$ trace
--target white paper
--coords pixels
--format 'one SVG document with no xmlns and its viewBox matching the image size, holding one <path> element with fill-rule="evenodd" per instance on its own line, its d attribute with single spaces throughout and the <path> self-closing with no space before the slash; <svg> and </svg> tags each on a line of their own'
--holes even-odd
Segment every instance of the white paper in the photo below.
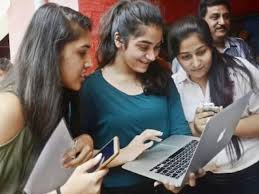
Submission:
<svg viewBox="0 0 259 194">
<path fill-rule="evenodd" d="M 54 190 L 58 187 L 63 185 L 71 175 L 74 169 L 66 169 L 62 167 L 62 158 L 64 153 L 73 146 L 73 140 L 69 133 L 67 128 L 63 119 L 62 119 L 50 138 L 47 142 L 38 159 L 26 184 L 24 191 L 28 194 L 41 194 L 49 192 Z"/>
</svg>

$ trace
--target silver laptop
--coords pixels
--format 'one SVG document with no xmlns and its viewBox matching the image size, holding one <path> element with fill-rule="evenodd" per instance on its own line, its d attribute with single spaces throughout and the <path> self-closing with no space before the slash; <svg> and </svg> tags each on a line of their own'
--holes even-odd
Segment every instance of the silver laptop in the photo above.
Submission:
<svg viewBox="0 0 259 194">
<path fill-rule="evenodd" d="M 135 160 L 127 163 L 122 166 L 122 168 L 146 177 L 163 182 L 170 182 L 177 186 L 181 186 L 184 182 L 190 172 L 197 172 L 198 169 L 204 166 L 224 148 L 225 148 L 230 141 L 236 127 L 246 107 L 253 92 L 250 92 L 214 116 L 208 123 L 200 138 L 180 135 L 171 136 L 166 139 L 145 152 Z"/>
</svg>

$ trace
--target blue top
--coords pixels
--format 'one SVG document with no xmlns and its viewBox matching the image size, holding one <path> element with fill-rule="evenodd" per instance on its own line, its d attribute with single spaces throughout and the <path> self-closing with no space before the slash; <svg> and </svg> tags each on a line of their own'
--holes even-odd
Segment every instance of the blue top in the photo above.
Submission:
<svg viewBox="0 0 259 194">
<path fill-rule="evenodd" d="M 101 71 L 97 71 L 88 77 L 83 84 L 80 95 L 80 128 L 84 129 L 83 133 L 89 133 L 93 138 L 95 144 L 95 148 L 99 149 L 106 143 L 115 136 L 118 136 L 120 141 L 120 147 L 122 148 L 128 145 L 135 136 L 141 134 L 146 129 L 156 129 L 163 132 L 163 139 L 173 134 L 184 135 L 191 135 L 191 131 L 184 115 L 179 95 L 173 80 L 172 81 L 172 91 L 169 97 L 164 96 L 146 95 L 144 93 L 137 95 L 129 95 L 117 89 L 107 82 L 103 77 Z M 104 187 L 114 187 L 129 186 L 146 182 L 151 180 L 144 177 L 127 171 L 120 167 L 117 167 L 110 169 L 109 174 L 104 178 Z"/>
</svg>

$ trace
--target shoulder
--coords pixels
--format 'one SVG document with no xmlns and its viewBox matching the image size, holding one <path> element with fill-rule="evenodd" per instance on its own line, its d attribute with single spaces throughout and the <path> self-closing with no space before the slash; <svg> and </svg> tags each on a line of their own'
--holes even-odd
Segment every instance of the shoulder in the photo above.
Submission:
<svg viewBox="0 0 259 194">
<path fill-rule="evenodd" d="M 248 49 L 248 45 L 243 39 L 236 37 L 230 37 L 228 38 L 230 42 L 230 43 L 235 45 L 241 49 Z"/>
<path fill-rule="evenodd" d="M 246 43 L 242 38 L 234 37 L 228 37 L 229 41 L 236 43 L 242 44 L 246 44 Z"/>
<path fill-rule="evenodd" d="M 101 82 L 102 78 L 101 70 L 98 70 L 93 73 L 87 76 L 82 86 L 81 91 L 91 90 L 92 89 L 96 87 L 94 86 L 98 86 L 98 83 Z"/>
<path fill-rule="evenodd" d="M 237 63 L 246 67 L 250 72 L 254 72 L 255 71 L 256 73 L 259 72 L 259 70 L 250 62 L 246 59 L 241 57 L 234 57 L 234 59 Z"/>
<path fill-rule="evenodd" d="M 7 93 L 0 93 L 0 102 L 4 102 L 5 103 L 0 103 L 0 145 L 4 144 L 13 138 L 23 129 L 24 125 L 24 119 L 23 115 L 22 106 L 18 97 L 15 95 L 11 93 L 5 92 Z"/>
</svg>

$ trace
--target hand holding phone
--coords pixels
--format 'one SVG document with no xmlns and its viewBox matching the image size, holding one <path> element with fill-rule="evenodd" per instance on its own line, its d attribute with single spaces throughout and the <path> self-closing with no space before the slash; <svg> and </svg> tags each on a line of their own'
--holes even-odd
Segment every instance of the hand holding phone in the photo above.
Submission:
<svg viewBox="0 0 259 194">
<path fill-rule="evenodd" d="M 208 103 L 204 103 L 199 107 L 197 108 L 195 113 L 193 125 L 195 130 L 198 135 L 200 135 L 205 128 L 210 119 L 216 114 L 222 110 L 222 107 L 220 106 L 215 106 L 214 103 L 208 102 L 210 103 L 206 102 Z"/>
<path fill-rule="evenodd" d="M 120 149 L 119 142 L 119 138 L 116 136 L 112 139 L 101 148 L 95 155 L 98 155 L 100 152 L 102 155 L 102 156 L 99 162 L 92 168 L 87 171 L 88 172 L 93 172 L 99 169 L 101 169 L 108 165 L 116 156 L 118 156 Z"/>
<path fill-rule="evenodd" d="M 216 113 L 221 112 L 219 111 L 223 108 L 220 106 L 215 106 L 214 103 L 208 102 L 210 103 L 206 102 L 208 103 L 204 103 L 202 106 L 202 110 L 205 112 L 212 112 Z"/>
</svg>

